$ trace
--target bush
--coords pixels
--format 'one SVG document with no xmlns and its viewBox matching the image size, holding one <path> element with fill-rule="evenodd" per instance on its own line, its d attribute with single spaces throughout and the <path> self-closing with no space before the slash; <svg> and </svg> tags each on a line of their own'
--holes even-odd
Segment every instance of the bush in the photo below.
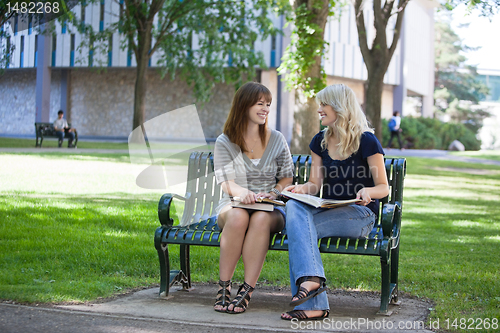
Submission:
<svg viewBox="0 0 500 333">
<path fill-rule="evenodd" d="M 454 123 L 445 123 L 437 119 L 429 118 L 422 118 L 404 117 L 401 122 L 403 144 L 409 148 L 420 149 L 439 149 L 446 150 L 452 141 L 458 140 L 464 144 L 466 150 L 479 150 L 482 142 L 476 138 L 476 133 L 462 124 Z M 382 119 L 382 132 L 383 144 L 387 144 L 390 137 L 390 132 L 388 128 L 388 120 Z"/>
</svg>

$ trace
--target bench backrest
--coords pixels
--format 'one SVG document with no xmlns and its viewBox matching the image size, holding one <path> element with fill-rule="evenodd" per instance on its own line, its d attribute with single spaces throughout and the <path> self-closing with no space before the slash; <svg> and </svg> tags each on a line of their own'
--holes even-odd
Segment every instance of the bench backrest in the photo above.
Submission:
<svg viewBox="0 0 500 333">
<path fill-rule="evenodd" d="M 40 136 L 49 136 L 53 135 L 54 136 L 56 135 L 55 132 L 53 125 L 53 123 L 39 122 L 40 123 L 35 123 L 35 129 L 37 137 Z M 71 127 L 71 123 L 68 122 L 68 127 Z"/>
<path fill-rule="evenodd" d="M 188 167 L 188 180 L 186 190 L 186 196 L 187 199 L 180 225 L 187 225 L 204 220 L 215 214 L 215 210 L 221 197 L 221 187 L 216 182 L 214 172 L 214 165 L 212 153 L 206 152 L 192 152 L 189 158 Z M 381 200 L 381 204 L 388 203 L 397 204 L 401 205 L 403 198 L 403 183 L 406 172 L 406 160 L 403 158 L 385 158 L 385 166 L 390 188 L 390 194 Z M 311 155 L 298 155 L 294 154 L 292 157 L 294 165 L 294 184 L 301 184 L 306 182 L 309 176 L 311 159 Z"/>
</svg>

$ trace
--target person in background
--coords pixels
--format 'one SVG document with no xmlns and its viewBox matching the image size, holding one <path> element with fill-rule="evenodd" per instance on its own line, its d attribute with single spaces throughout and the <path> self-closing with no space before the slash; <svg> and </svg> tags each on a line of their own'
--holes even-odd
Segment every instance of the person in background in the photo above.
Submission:
<svg viewBox="0 0 500 333">
<path fill-rule="evenodd" d="M 257 82 L 248 82 L 239 88 L 235 94 L 229 114 L 222 133 L 217 139 L 214 152 L 214 167 L 217 183 L 221 185 L 223 194 L 216 211 L 218 215 L 218 226 L 222 231 L 220 237 L 219 288 L 214 306 L 215 311 L 236 314 L 245 312 L 263 266 L 268 249 L 271 234 L 282 230 L 285 225 L 285 213 L 281 207 L 276 206 L 272 212 L 232 207 L 231 201 L 238 196 L 243 204 L 253 204 L 258 197 L 275 199 L 280 196 L 282 189 L 292 183 L 293 171 L 293 162 L 284 135 L 267 127 L 272 95 L 268 88 Z M 231 281 L 240 256 L 244 265 L 244 283 L 239 287 L 236 298 L 230 303 Z"/>
<path fill-rule="evenodd" d="M 73 144 L 72 144 L 75 138 L 75 135 L 76 129 L 72 128 L 69 127 L 67 121 L 63 118 L 64 114 L 63 110 L 59 110 L 58 113 L 58 118 L 53 122 L 54 129 L 59 140 L 59 147 L 63 146 L 62 145 L 65 134 L 67 133 L 68 137 L 68 148 L 74 148 Z"/>
<path fill-rule="evenodd" d="M 390 137 L 387 148 L 391 148 L 392 141 L 394 137 L 397 137 L 398 142 L 401 150 L 404 150 L 401 139 L 401 135 L 402 129 L 400 128 L 401 120 L 400 114 L 399 111 L 394 111 L 393 114 L 388 124 L 388 125 L 390 132 Z"/>
<path fill-rule="evenodd" d="M 357 204 L 331 209 L 316 208 L 292 199 L 286 203 L 288 246 L 289 254 L 290 282 L 293 296 L 290 305 L 296 307 L 292 310 L 281 314 L 281 320 L 320 320 L 329 316 L 329 305 L 326 293 L 326 278 L 318 246 L 318 239 L 333 236 L 355 238 L 366 237 L 372 229 L 378 215 L 379 205 L 378 200 L 388 195 L 389 190 L 384 161 L 384 152 L 380 143 L 370 127 L 353 91 L 343 84 L 330 85 L 317 93 L 316 99 L 319 105 L 318 111 L 322 125 L 327 127 L 312 138 L 310 145 L 312 162 L 308 182 L 304 184 L 287 186 L 285 190 L 297 193 L 316 195 L 323 187 L 323 197 L 329 199 L 337 199 L 341 200 L 358 198 L 362 200 Z"/>
</svg>

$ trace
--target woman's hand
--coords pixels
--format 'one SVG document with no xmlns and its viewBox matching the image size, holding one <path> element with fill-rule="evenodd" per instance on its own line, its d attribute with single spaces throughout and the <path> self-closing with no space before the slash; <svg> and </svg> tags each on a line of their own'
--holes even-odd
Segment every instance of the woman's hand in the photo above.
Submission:
<svg viewBox="0 0 500 333">
<path fill-rule="evenodd" d="M 356 199 L 361 199 L 362 201 L 358 203 L 357 204 L 365 206 L 371 202 L 372 200 L 368 190 L 366 189 L 368 188 L 363 188 L 357 192 L 357 193 Z"/>
<path fill-rule="evenodd" d="M 256 195 L 257 198 L 267 198 L 275 200 L 278 197 L 273 193 L 261 192 Z"/>
<path fill-rule="evenodd" d="M 288 191 L 294 193 L 307 194 L 308 192 L 307 186 L 304 185 L 306 184 L 303 184 L 299 185 L 292 185 L 285 187 L 285 189 L 283 190 Z"/>
<path fill-rule="evenodd" d="M 241 203 L 246 204 L 252 204 L 256 202 L 257 195 L 254 192 L 250 191 L 246 191 L 240 194 L 240 199 Z"/>
</svg>

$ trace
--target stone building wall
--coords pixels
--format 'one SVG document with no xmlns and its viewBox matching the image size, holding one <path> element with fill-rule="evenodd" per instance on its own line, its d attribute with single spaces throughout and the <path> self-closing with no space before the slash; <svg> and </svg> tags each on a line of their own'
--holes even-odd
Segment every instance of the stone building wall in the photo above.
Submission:
<svg viewBox="0 0 500 333">
<path fill-rule="evenodd" d="M 79 135 L 92 136 L 127 137 L 132 130 L 135 72 L 134 68 L 111 69 L 101 72 L 91 69 L 70 69 L 69 88 L 69 110 L 65 110 L 66 116 L 70 116 L 72 125 L 78 129 Z M 203 104 L 196 101 L 189 86 L 180 80 L 172 81 L 167 78 L 162 79 L 156 70 L 150 69 L 147 74 L 146 121 L 162 114 L 195 103 L 206 138 L 215 138 L 220 134 L 230 108 L 234 91 L 234 87 L 221 84 L 217 85 L 213 91 L 211 100 Z M 0 77 L 0 134 L 34 135 L 35 105 L 36 69 L 8 70 Z M 61 71 L 56 69 L 51 72 L 50 123 L 55 120 L 61 104 Z"/>
</svg>

